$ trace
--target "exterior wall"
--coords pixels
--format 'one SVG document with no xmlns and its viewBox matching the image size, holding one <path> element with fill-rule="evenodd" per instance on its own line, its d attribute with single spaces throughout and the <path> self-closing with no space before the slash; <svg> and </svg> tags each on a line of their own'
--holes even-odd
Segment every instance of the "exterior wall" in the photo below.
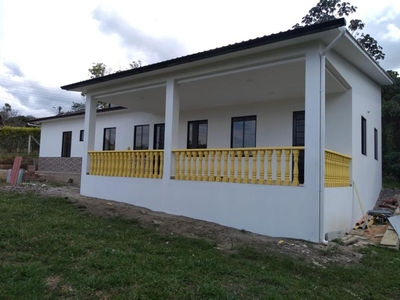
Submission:
<svg viewBox="0 0 400 300">
<path fill-rule="evenodd" d="M 318 218 L 316 214 L 315 199 L 313 191 L 305 187 L 294 187 L 272 186 L 209 182 L 198 182 L 171 180 L 108 177 L 102 176 L 94 176 L 82 174 L 81 191 L 82 195 L 118 201 L 145 207 L 158 211 L 205 220 L 240 229 L 244 229 L 260 234 L 295 238 L 318 242 Z"/>
<path fill-rule="evenodd" d="M 325 141 L 326 149 L 332 150 L 347 155 L 351 155 L 352 151 L 352 130 L 350 130 L 352 127 L 352 99 L 351 101 L 352 91 L 348 91 L 344 93 L 326 95 L 326 123 Z"/>
<path fill-rule="evenodd" d="M 84 129 L 83 128 L 84 116 L 79 116 L 77 117 L 65 118 L 47 121 L 42 123 L 41 130 L 40 150 L 39 157 L 61 157 L 62 141 L 62 133 L 65 131 L 72 131 L 71 152 L 71 157 L 81 157 L 83 149 L 83 142 L 79 141 L 80 130 Z"/>
<path fill-rule="evenodd" d="M 268 101 L 235 106 L 231 106 L 193 111 L 186 111 L 180 112 L 179 121 L 179 135 L 178 144 L 180 149 L 187 149 L 187 131 L 188 121 L 201 120 L 208 120 L 208 148 L 229 148 L 231 136 L 231 118 L 240 116 L 257 115 L 257 129 L 256 146 L 292 146 L 293 112 L 304 110 L 304 99 L 291 99 L 280 101 Z M 116 150 L 125 150 L 129 147 L 133 150 L 134 134 L 134 125 L 150 125 L 150 148 L 153 148 L 154 124 L 164 123 L 164 115 L 154 115 L 126 110 L 116 112 L 97 115 L 96 121 L 95 150 L 102 150 L 104 128 L 116 127 Z M 73 131 L 72 136 L 71 156 L 82 157 L 83 153 L 83 143 L 79 141 L 79 134 L 83 127 L 83 116 L 71 119 L 60 119 L 56 121 L 46 122 L 42 124 L 42 134 L 43 146 L 40 153 L 40 157 L 61 157 L 62 131 Z"/>
<path fill-rule="evenodd" d="M 325 188 L 325 192 L 324 219 L 324 232 L 341 231 L 348 232 L 353 228 L 354 224 L 352 220 L 353 214 L 353 187 L 345 187 L 339 188 L 335 188 Z"/>
<path fill-rule="evenodd" d="M 351 133 L 352 137 L 351 142 L 352 170 L 351 177 L 359 192 L 364 211 L 373 209 L 382 187 L 382 167 L 381 144 L 381 87 L 360 71 L 352 66 L 349 62 L 343 59 L 331 51 L 329 54 L 329 59 L 337 70 L 351 87 Z M 361 116 L 365 117 L 367 121 L 367 155 L 361 154 Z M 353 196 L 353 207 L 352 224 L 362 217 L 362 212 L 357 199 Z M 374 128 L 378 129 L 378 160 L 374 160 Z"/>
<path fill-rule="evenodd" d="M 73 173 L 81 173 L 82 157 L 39 157 L 38 162 L 38 171 L 54 172 Z"/>
</svg>

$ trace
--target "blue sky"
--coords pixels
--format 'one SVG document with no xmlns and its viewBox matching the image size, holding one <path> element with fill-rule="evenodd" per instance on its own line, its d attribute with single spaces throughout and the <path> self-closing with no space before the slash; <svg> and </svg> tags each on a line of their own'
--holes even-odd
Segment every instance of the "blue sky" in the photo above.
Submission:
<svg viewBox="0 0 400 300">
<path fill-rule="evenodd" d="M 57 110 L 52 106 L 62 106 L 64 111 L 69 109 L 73 101 L 80 102 L 84 99 L 77 93 L 61 91 L 60 86 L 83 80 L 88 78 L 88 69 L 94 62 L 104 62 L 114 71 L 127 69 L 131 60 L 141 60 L 144 65 L 237 42 L 290 29 L 297 22 L 316 4 L 318 0 L 286 1 L 234 1 L 215 0 L 191 1 L 166 0 L 132 1 L 90 1 L 0 0 L 0 107 L 7 102 L 21 113 L 42 117 L 56 114 Z M 400 0 L 387 0 L 375 1 L 357 0 L 349 2 L 358 7 L 357 13 L 350 17 L 362 19 L 367 24 L 363 32 L 370 33 L 383 47 L 387 58 L 380 64 L 386 69 L 400 70 Z"/>
</svg>

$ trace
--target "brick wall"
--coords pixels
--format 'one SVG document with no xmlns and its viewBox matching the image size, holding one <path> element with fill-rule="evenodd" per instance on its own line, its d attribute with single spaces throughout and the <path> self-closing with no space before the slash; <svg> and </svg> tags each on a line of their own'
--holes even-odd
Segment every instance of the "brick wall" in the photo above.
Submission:
<svg viewBox="0 0 400 300">
<path fill-rule="evenodd" d="M 38 164 L 38 171 L 58 172 L 71 173 L 80 173 L 81 171 L 82 158 L 80 157 L 39 157 Z"/>
</svg>

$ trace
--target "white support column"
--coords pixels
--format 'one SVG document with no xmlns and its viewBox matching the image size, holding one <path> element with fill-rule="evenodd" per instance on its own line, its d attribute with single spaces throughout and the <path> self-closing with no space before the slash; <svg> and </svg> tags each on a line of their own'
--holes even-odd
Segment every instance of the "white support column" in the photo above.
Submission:
<svg viewBox="0 0 400 300">
<path fill-rule="evenodd" d="M 175 162 L 171 151 L 178 148 L 178 140 L 179 118 L 179 106 L 180 102 L 179 95 L 180 97 L 179 86 L 174 79 L 168 79 L 166 87 L 166 96 L 165 119 L 165 131 L 164 154 L 164 169 L 163 180 L 170 180 L 170 176 L 174 174 Z"/>
<path fill-rule="evenodd" d="M 318 197 L 319 190 L 320 170 L 320 130 L 321 114 L 320 91 L 320 61 L 319 46 L 315 45 L 306 53 L 305 92 L 305 186 L 312 189 L 316 192 L 315 196 Z M 325 122 L 324 117 L 321 121 Z"/>
<path fill-rule="evenodd" d="M 90 95 L 86 95 L 86 107 L 85 111 L 84 130 L 84 143 L 82 159 L 82 177 L 89 172 L 89 164 L 90 160 L 89 158 L 88 151 L 94 150 L 95 132 L 96 122 L 97 100 L 93 99 Z"/>
</svg>

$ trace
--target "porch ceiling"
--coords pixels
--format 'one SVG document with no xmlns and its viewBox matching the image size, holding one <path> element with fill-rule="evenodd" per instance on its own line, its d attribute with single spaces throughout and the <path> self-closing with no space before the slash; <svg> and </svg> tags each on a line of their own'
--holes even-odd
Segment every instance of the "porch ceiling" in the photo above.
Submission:
<svg viewBox="0 0 400 300">
<path fill-rule="evenodd" d="M 304 99 L 305 89 L 305 61 L 296 61 L 293 62 L 244 71 L 237 70 L 225 75 L 212 75 L 180 84 L 180 108 L 182 111 L 187 110 L 193 110 L 257 102 L 298 98 Z M 166 90 L 165 85 L 153 88 L 139 91 L 128 92 L 121 94 L 102 98 L 101 101 L 111 103 L 133 109 L 133 110 L 151 113 L 164 113 L 165 109 L 165 94 Z M 326 72 L 326 89 L 327 93 L 333 93 L 344 92 L 346 89 L 334 75 L 330 72 Z"/>
</svg>

